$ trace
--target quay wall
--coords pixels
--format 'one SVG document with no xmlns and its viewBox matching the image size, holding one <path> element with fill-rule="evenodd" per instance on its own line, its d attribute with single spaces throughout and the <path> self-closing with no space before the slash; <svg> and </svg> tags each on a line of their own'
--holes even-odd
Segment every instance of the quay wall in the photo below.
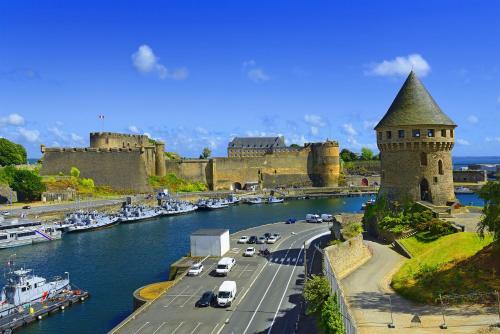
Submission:
<svg viewBox="0 0 500 334">
<path fill-rule="evenodd" d="M 44 153 L 44 159 L 40 173 L 43 175 L 57 175 L 61 172 L 69 176 L 72 165 L 80 170 L 82 178 L 92 178 L 97 186 L 109 186 L 118 190 L 133 190 L 139 192 L 146 192 L 151 190 L 148 181 L 148 173 L 146 164 L 140 150 L 99 150 L 95 149 L 65 150 L 61 149 L 59 150 L 47 149 Z"/>
</svg>

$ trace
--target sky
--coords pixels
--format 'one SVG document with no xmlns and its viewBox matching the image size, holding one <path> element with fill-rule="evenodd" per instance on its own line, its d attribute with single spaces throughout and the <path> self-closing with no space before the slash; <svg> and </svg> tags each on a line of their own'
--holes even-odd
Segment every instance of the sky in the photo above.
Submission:
<svg viewBox="0 0 500 334">
<path fill-rule="evenodd" d="M 23 144 L 32 158 L 41 156 L 40 145 L 74 147 L 88 146 L 90 131 L 105 131 L 142 134 L 166 141 L 166 149 L 188 157 L 198 156 L 204 147 L 211 147 L 214 156 L 225 156 L 228 142 L 235 136 L 285 136 L 287 144 L 322 141 L 328 138 L 338 140 L 341 147 L 357 151 L 366 146 L 376 151 L 374 125 L 386 112 L 410 70 L 414 70 L 445 113 L 458 123 L 454 156 L 500 156 L 500 3 L 492 1 L 312 1 L 246 1 L 112 1 L 104 0 L 68 1 L 0 1 L 0 136 Z"/>
</svg>

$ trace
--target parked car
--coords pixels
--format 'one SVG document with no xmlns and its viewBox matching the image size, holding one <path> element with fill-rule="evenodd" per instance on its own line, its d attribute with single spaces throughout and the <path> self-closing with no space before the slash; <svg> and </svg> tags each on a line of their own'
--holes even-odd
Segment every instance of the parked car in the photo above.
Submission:
<svg viewBox="0 0 500 334">
<path fill-rule="evenodd" d="M 267 241 L 266 237 L 262 236 L 258 238 L 257 243 L 258 244 L 262 244 L 266 243 L 266 239 Z"/>
<path fill-rule="evenodd" d="M 271 237 L 267 239 L 267 243 L 269 244 L 273 244 L 277 241 L 276 237 L 272 236 Z"/>
<path fill-rule="evenodd" d="M 306 217 L 306 222 L 311 223 L 322 223 L 322 221 L 321 217 L 317 214 L 307 214 Z"/>
<path fill-rule="evenodd" d="M 333 215 L 329 214 L 321 214 L 321 215 L 320 219 L 321 218 L 323 222 L 332 222 L 333 220 Z"/>
<path fill-rule="evenodd" d="M 21 208 L 23 209 L 31 209 L 31 206 L 27 205 L 26 205 Z"/>
<path fill-rule="evenodd" d="M 3 211 L 2 214 L 3 215 L 5 216 L 10 215 L 10 212 L 8 211 Z"/>
<path fill-rule="evenodd" d="M 220 260 L 219 261 L 216 268 L 216 274 L 220 276 L 226 276 L 235 264 L 235 258 L 225 257 Z"/>
<path fill-rule="evenodd" d="M 251 236 L 248 241 L 247 243 L 249 244 L 253 244 L 257 243 L 257 236 Z"/>
<path fill-rule="evenodd" d="M 275 240 L 279 240 L 281 237 L 282 236 L 278 233 L 274 233 L 271 235 L 277 239 Z"/>
<path fill-rule="evenodd" d="M 264 236 L 267 240 L 271 235 L 271 233 L 265 233 Z"/>
<path fill-rule="evenodd" d="M 243 236 L 239 238 L 238 243 L 247 243 L 249 241 L 249 237 L 247 236 Z"/>
<path fill-rule="evenodd" d="M 199 263 L 194 263 L 196 264 L 192 265 L 187 274 L 187 275 L 192 276 L 196 276 L 200 274 L 203 270 L 204 268 L 203 264 Z"/>
<path fill-rule="evenodd" d="M 248 247 L 245 251 L 243 255 L 244 256 L 248 257 L 252 257 L 255 253 L 255 248 L 253 247 Z"/>
<path fill-rule="evenodd" d="M 284 223 L 289 224 L 295 224 L 296 222 L 296 218 L 290 218 Z"/>
<path fill-rule="evenodd" d="M 219 288 L 217 298 L 217 304 L 222 307 L 225 307 L 230 306 L 236 295 L 237 291 L 236 282 L 232 281 L 224 281 Z"/>
<path fill-rule="evenodd" d="M 200 299 L 196 302 L 195 306 L 198 307 L 207 307 L 212 305 L 215 299 L 216 298 L 214 293 L 211 291 L 208 291 L 204 292 Z"/>
</svg>

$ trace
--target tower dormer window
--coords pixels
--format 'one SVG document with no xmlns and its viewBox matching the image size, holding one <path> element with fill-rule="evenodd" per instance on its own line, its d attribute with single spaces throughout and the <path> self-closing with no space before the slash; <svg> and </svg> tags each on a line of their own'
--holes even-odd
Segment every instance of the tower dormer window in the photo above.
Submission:
<svg viewBox="0 0 500 334">
<path fill-rule="evenodd" d="M 427 132 L 427 136 L 429 137 L 433 137 L 435 136 L 435 132 L 434 129 L 428 129 Z"/>
<path fill-rule="evenodd" d="M 450 131 L 450 137 L 453 138 L 454 136 L 454 131 L 452 128 Z"/>
<path fill-rule="evenodd" d="M 412 137 L 417 138 L 421 137 L 420 136 L 420 130 L 418 129 L 413 129 L 412 132 Z"/>
<path fill-rule="evenodd" d="M 392 137 L 392 132 L 390 131 L 386 131 L 386 137 L 387 139 L 391 139 Z"/>
<path fill-rule="evenodd" d="M 441 137 L 446 137 L 446 129 L 442 129 L 441 132 Z"/>
<path fill-rule="evenodd" d="M 405 131 L 403 130 L 398 130 L 398 138 L 404 138 L 405 136 Z"/>
<path fill-rule="evenodd" d="M 420 155 L 420 162 L 421 166 L 427 166 L 427 154 L 424 152 L 423 151 Z"/>
<path fill-rule="evenodd" d="M 382 138 L 382 132 L 378 132 L 378 139 L 381 140 Z"/>
</svg>

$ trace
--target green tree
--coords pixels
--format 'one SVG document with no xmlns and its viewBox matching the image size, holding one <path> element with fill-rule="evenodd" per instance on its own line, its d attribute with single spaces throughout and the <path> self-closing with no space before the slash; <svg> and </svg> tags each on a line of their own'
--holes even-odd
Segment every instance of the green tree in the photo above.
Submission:
<svg viewBox="0 0 500 334">
<path fill-rule="evenodd" d="M 345 162 L 349 162 L 358 160 L 358 156 L 353 152 L 345 148 L 341 150 L 340 155 L 341 159 Z"/>
<path fill-rule="evenodd" d="M 211 156 L 212 152 L 210 148 L 206 147 L 204 148 L 203 149 L 201 156 L 200 154 L 200 159 L 206 159 Z"/>
<path fill-rule="evenodd" d="M 292 148 L 300 148 L 301 146 L 297 144 L 294 143 L 289 146 Z"/>
<path fill-rule="evenodd" d="M 22 145 L 14 143 L 4 138 L 0 138 L 0 165 L 3 166 L 12 165 L 27 164 L 27 154 L 25 149 Z"/>
<path fill-rule="evenodd" d="M 500 183 L 491 181 L 482 187 L 478 195 L 484 200 L 483 215 L 481 220 L 478 226 L 478 231 L 483 238 L 486 231 L 493 233 L 494 239 L 494 244 L 498 247 L 500 247 Z"/>
<path fill-rule="evenodd" d="M 330 286 L 328 280 L 323 276 L 314 275 L 306 281 L 304 289 L 304 297 L 307 303 L 307 314 L 318 314 L 320 313 L 324 303 L 328 298 L 330 294 Z"/>
<path fill-rule="evenodd" d="M 46 185 L 42 181 L 41 177 L 28 170 L 16 170 L 13 176 L 11 186 L 13 190 L 17 192 L 18 196 L 21 200 L 27 201 L 31 201 L 35 200 L 40 199 L 41 195 L 46 189 Z"/>
<path fill-rule="evenodd" d="M 364 160 L 372 160 L 374 158 L 374 154 L 372 150 L 368 148 L 364 147 L 361 150 L 361 159 Z"/>
<path fill-rule="evenodd" d="M 342 316 L 340 312 L 339 307 L 336 296 L 329 296 L 327 300 L 325 301 L 320 314 L 320 328 L 322 329 L 322 333 L 327 334 L 344 334 L 345 332 Z"/>
<path fill-rule="evenodd" d="M 75 178 L 78 179 L 80 175 L 80 170 L 76 167 L 72 166 L 70 171 L 70 175 Z"/>
</svg>

